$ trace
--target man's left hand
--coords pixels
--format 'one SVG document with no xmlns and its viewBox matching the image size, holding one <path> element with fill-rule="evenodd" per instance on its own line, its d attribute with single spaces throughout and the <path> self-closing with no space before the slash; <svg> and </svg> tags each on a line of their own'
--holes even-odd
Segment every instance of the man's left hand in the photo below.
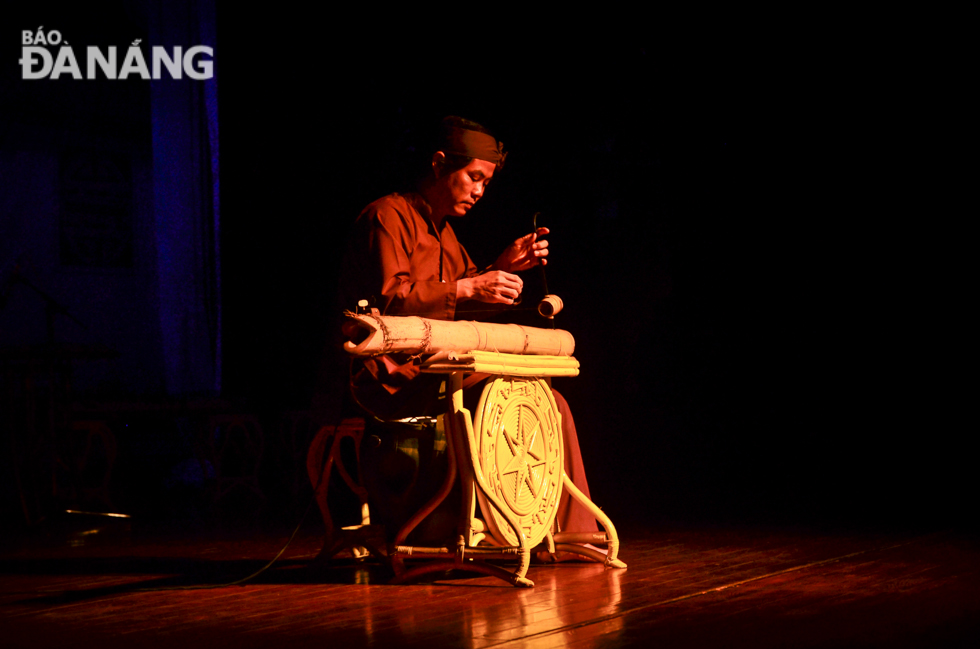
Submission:
<svg viewBox="0 0 980 649">
<path fill-rule="evenodd" d="M 491 267 L 508 272 L 517 272 L 529 269 L 539 264 L 547 265 L 548 242 L 541 238 L 551 232 L 545 227 L 539 227 L 533 232 L 518 239 L 505 250 Z"/>
</svg>

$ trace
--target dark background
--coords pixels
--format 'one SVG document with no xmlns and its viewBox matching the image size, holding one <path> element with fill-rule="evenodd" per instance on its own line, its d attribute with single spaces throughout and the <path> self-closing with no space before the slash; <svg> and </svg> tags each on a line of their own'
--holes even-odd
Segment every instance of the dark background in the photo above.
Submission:
<svg viewBox="0 0 980 649">
<path fill-rule="evenodd" d="M 956 339 L 963 322 L 952 281 L 967 261 L 936 216 L 948 210 L 942 190 L 964 174 L 943 150 L 951 135 L 924 101 L 913 49 L 882 58 L 859 34 L 828 43 L 748 42 L 696 33 L 681 39 L 668 22 L 636 36 L 622 19 L 609 28 L 537 29 L 517 17 L 486 21 L 488 30 L 472 29 L 473 17 L 384 29 L 372 21 L 271 5 L 256 13 L 218 2 L 216 54 L 221 156 L 222 396 L 263 417 L 271 438 L 281 412 L 309 407 L 320 367 L 329 370 L 338 263 L 346 229 L 365 204 L 410 182 L 426 130 L 448 113 L 462 115 L 490 127 L 512 153 L 480 205 L 453 226 L 479 266 L 491 262 L 507 243 L 528 231 L 535 211 L 552 231 L 548 285 L 567 305 L 556 321 L 575 335 L 582 376 L 555 381 L 575 415 L 594 499 L 614 516 L 744 521 L 773 519 L 824 523 L 957 524 L 966 522 L 970 476 L 967 425 L 955 415 L 966 394 L 954 371 L 965 350 Z M 110 34 L 140 32 L 153 17 L 153 3 L 108 3 L 104 13 L 59 8 L 56 20 L 25 9 L 3 29 L 5 82 L 20 89 L 0 114 L 9 124 L 85 130 L 127 101 L 110 128 L 148 148 L 149 82 L 135 79 L 96 93 L 79 81 L 18 82 L 13 32 L 42 24 Z M 535 273 L 528 273 L 527 291 L 532 304 L 540 287 Z M 55 278 L 47 289 L 68 299 Z M 19 191 L 1 179 L 4 194 Z"/>
</svg>

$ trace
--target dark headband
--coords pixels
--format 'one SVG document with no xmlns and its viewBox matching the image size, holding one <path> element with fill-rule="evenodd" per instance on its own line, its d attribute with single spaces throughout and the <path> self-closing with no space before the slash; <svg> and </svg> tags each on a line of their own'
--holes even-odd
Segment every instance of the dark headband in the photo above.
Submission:
<svg viewBox="0 0 980 649">
<path fill-rule="evenodd" d="M 491 135 L 477 131 L 450 126 L 444 128 L 440 148 L 444 153 L 453 154 L 484 160 L 498 165 L 502 165 L 507 154 L 503 150 L 503 143 L 496 140 Z"/>
</svg>

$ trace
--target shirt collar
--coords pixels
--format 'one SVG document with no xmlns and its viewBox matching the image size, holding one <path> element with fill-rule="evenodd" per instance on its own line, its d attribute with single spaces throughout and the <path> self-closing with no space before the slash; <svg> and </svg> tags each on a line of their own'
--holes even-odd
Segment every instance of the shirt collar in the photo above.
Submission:
<svg viewBox="0 0 980 649">
<path fill-rule="evenodd" d="M 445 216 L 437 227 L 432 218 L 432 208 L 423 197 L 421 194 L 412 192 L 403 195 L 406 200 L 413 207 L 432 225 L 435 232 L 438 233 L 448 225 L 449 218 Z"/>
</svg>

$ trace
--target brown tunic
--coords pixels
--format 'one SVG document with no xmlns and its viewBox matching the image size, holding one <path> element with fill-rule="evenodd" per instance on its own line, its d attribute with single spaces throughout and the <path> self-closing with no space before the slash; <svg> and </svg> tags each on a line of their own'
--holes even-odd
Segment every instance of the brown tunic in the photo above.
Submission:
<svg viewBox="0 0 980 649">
<path fill-rule="evenodd" d="M 344 304 L 351 308 L 361 299 L 367 299 L 371 305 L 387 315 L 413 315 L 442 320 L 454 320 L 457 312 L 456 280 L 477 275 L 479 271 L 457 239 L 447 217 L 438 227 L 431 220 L 429 206 L 420 195 L 395 193 L 375 201 L 364 209 L 356 222 L 350 239 L 341 282 Z M 445 407 L 436 399 L 441 377 L 421 375 L 414 358 L 404 354 L 392 354 L 354 362 L 352 369 L 352 390 L 359 403 L 382 420 L 439 413 Z"/>
<path fill-rule="evenodd" d="M 457 239 L 447 217 L 437 227 L 430 218 L 430 208 L 418 194 L 392 194 L 373 202 L 364 209 L 356 222 L 348 253 L 343 287 L 353 306 L 360 299 L 367 299 L 385 315 L 413 315 L 442 320 L 455 320 L 457 304 L 456 280 L 477 275 L 479 271 Z"/>
</svg>

